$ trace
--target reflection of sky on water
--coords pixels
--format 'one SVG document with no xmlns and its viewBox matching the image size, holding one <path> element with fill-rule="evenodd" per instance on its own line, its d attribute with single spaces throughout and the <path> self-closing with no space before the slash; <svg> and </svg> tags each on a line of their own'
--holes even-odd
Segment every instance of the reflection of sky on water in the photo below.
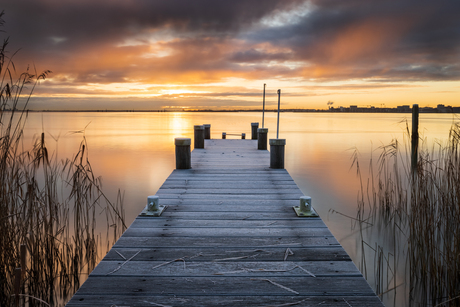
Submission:
<svg viewBox="0 0 460 307">
<path fill-rule="evenodd" d="M 206 123 L 211 124 L 212 138 L 221 138 L 221 133 L 245 133 L 250 139 L 251 131 L 250 122 L 261 122 L 260 113 L 30 113 L 26 129 L 25 146 L 44 129 L 47 139 L 47 144 L 53 151 L 56 143 L 51 136 L 58 139 L 58 157 L 61 159 L 72 156 L 78 149 L 83 133 L 72 133 L 85 129 L 84 134 L 88 145 L 90 161 L 96 174 L 102 176 L 105 188 L 111 190 L 119 188 L 125 191 L 127 215 L 128 219 L 134 218 L 143 204 L 146 196 L 154 193 L 174 168 L 174 137 L 193 137 L 193 125 Z M 402 141 L 406 123 L 400 123 L 407 118 L 410 122 L 410 114 L 345 114 L 323 113 L 282 113 L 280 123 L 280 138 L 286 138 L 286 167 L 304 193 L 317 194 L 313 201 L 323 215 L 331 208 L 354 211 L 355 202 L 349 203 L 350 198 L 355 198 L 357 191 L 355 170 L 350 170 L 353 148 L 357 148 L 360 154 L 360 162 L 363 169 L 367 165 L 371 150 L 388 143 L 395 137 Z M 449 128 L 452 122 L 452 115 L 421 114 L 420 132 L 431 142 L 437 139 L 447 139 Z M 265 127 L 269 128 L 269 138 L 274 138 L 276 134 L 276 113 L 266 113 L 265 118 Z M 323 203 L 321 195 L 328 195 L 328 200 Z M 378 156 L 378 150 L 374 155 L 375 160 Z"/>
<path fill-rule="evenodd" d="M 147 196 L 155 193 L 175 167 L 174 152 L 174 137 L 193 137 L 193 124 L 211 124 L 211 138 L 221 138 L 221 133 L 245 133 L 250 139 L 252 122 L 261 122 L 261 113 L 30 113 L 25 132 L 25 146 L 44 129 L 48 145 L 52 150 L 56 143 L 51 136 L 58 139 L 58 157 L 62 159 L 74 155 L 78 149 L 83 133 L 71 133 L 86 128 L 84 132 L 88 145 L 90 162 L 96 176 L 102 176 L 104 192 L 115 202 L 117 189 L 124 191 L 124 204 L 128 226 L 145 205 Z M 351 221 L 332 210 L 351 216 L 356 216 L 356 202 L 359 186 L 355 168 L 351 168 L 353 148 L 358 148 L 363 179 L 368 180 L 367 169 L 372 150 L 374 150 L 373 158 L 377 159 L 380 152 L 377 148 L 396 138 L 403 143 L 407 118 L 410 127 L 411 114 L 346 114 L 324 113 L 282 113 L 280 121 L 280 138 L 286 138 L 286 168 L 304 194 L 311 196 L 313 205 L 333 233 L 355 261 L 359 250 L 356 232 L 351 229 Z M 436 140 L 446 140 L 454 116 L 445 114 L 422 114 L 420 118 L 420 131 L 430 147 Z M 276 113 L 266 113 L 264 126 L 269 129 L 269 138 L 276 137 Z"/>
</svg>

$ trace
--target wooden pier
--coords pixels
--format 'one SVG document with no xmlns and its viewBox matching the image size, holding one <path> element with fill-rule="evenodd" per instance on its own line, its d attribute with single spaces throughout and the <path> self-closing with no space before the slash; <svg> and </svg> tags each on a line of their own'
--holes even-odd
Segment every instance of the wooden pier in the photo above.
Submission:
<svg viewBox="0 0 460 307">
<path fill-rule="evenodd" d="M 213 140 L 205 140 L 205 149 L 195 149 L 192 153 L 192 170 L 174 170 L 156 194 L 160 199 L 160 205 L 168 206 L 160 217 L 138 217 L 91 274 L 87 280 L 66 306 L 291 306 L 383 306 L 345 251 L 333 236 L 320 218 L 299 218 L 291 207 L 299 205 L 299 198 L 303 195 L 287 171 L 283 169 L 271 169 L 269 151 L 257 149 L 257 140 Z"/>
</svg>

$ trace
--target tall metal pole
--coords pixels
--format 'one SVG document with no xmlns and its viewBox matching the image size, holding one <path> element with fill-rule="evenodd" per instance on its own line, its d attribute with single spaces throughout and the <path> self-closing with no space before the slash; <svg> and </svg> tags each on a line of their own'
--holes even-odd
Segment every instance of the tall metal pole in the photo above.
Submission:
<svg viewBox="0 0 460 307">
<path fill-rule="evenodd" d="M 266 85 L 264 82 L 263 98 L 263 109 L 262 124 L 262 128 L 264 128 L 264 119 L 265 103 L 265 91 Z"/>
<path fill-rule="evenodd" d="M 278 107 L 277 122 L 277 140 L 279 137 L 279 121 L 280 105 L 280 97 L 281 91 L 279 88 L 277 92 L 278 94 Z"/>
</svg>

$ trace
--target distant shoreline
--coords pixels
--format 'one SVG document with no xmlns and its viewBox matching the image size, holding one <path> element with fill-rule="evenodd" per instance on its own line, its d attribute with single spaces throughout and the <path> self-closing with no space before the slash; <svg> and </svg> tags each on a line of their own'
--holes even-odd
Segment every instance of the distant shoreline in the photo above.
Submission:
<svg viewBox="0 0 460 307">
<path fill-rule="evenodd" d="M 26 110 L 27 112 L 48 113 L 143 113 L 178 113 L 176 112 L 185 113 L 225 113 L 250 112 L 259 113 L 263 111 L 262 109 L 234 110 L 212 110 L 208 109 L 200 110 L 168 110 L 163 110 Z M 403 109 L 399 108 L 341 108 L 319 109 L 281 109 L 280 112 L 305 113 L 412 113 L 412 108 L 405 108 Z M 420 108 L 419 113 L 460 113 L 460 107 L 439 107 L 437 108 Z M 277 109 L 270 109 L 264 111 L 270 113 L 277 112 Z M 3 110 L 6 112 L 10 112 L 13 110 Z M 21 110 L 14 110 L 20 112 Z"/>
</svg>

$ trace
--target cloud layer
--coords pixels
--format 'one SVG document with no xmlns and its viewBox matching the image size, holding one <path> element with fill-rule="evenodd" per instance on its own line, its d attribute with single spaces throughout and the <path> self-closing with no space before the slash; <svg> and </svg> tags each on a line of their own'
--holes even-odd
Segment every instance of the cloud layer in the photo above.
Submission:
<svg viewBox="0 0 460 307">
<path fill-rule="evenodd" d="M 12 50 L 21 49 L 15 60 L 18 67 L 35 64 L 38 69 L 49 69 L 53 71 L 51 78 L 39 90 L 39 96 L 60 98 L 131 97 L 163 100 L 172 98 L 191 99 L 198 107 L 200 98 L 207 101 L 202 105 L 217 107 L 228 104 L 228 93 L 234 93 L 242 105 L 254 104 L 262 84 L 268 82 L 289 88 L 290 96 L 298 96 L 326 83 L 335 85 L 336 90 L 343 91 L 358 84 L 362 85 L 359 91 L 368 91 L 371 86 L 381 89 L 386 83 L 389 89 L 396 83 L 410 86 L 414 82 L 455 81 L 460 80 L 460 2 L 456 1 L 330 0 L 305 1 L 295 0 L 241 0 L 225 1 L 203 0 L 174 0 L 162 1 L 140 0 L 67 1 L 37 0 L 7 0 L 3 6 L 5 23 L 3 30 L 9 35 Z"/>
</svg>

